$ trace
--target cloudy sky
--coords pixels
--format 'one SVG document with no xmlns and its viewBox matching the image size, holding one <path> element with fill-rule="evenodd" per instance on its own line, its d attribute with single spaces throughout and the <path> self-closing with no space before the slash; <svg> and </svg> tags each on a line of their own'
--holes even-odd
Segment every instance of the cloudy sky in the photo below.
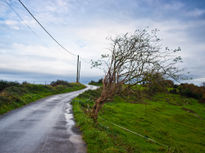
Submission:
<svg viewBox="0 0 205 153">
<path fill-rule="evenodd" d="M 159 35 L 162 39 L 162 43 L 170 48 L 176 48 L 180 46 L 182 50 L 182 57 L 184 61 L 183 66 L 190 72 L 194 79 L 190 81 L 198 84 L 205 79 L 205 0 L 110 0 L 21 0 L 35 16 L 60 43 L 74 54 L 79 54 L 82 58 L 82 64 L 81 79 L 85 82 L 91 79 L 95 79 L 102 77 L 103 73 L 99 70 L 91 69 L 88 61 L 99 58 L 101 54 L 106 52 L 110 44 L 106 37 L 114 36 L 139 29 L 147 27 L 151 29 L 156 28 L 160 30 Z M 66 79 L 74 82 L 76 70 L 76 58 L 63 50 L 52 40 L 46 34 L 24 9 L 17 0 L 0 0 L 0 79 L 21 81 L 25 80 L 30 81 L 50 81 L 56 79 Z M 20 14 L 20 19 L 16 14 Z"/>
</svg>

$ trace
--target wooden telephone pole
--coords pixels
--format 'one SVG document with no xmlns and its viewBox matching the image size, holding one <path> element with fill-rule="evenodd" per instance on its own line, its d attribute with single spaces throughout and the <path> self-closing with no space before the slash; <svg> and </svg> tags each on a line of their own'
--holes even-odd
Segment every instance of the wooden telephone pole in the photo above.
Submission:
<svg viewBox="0 0 205 153">
<path fill-rule="evenodd" d="M 77 70 L 76 79 L 76 83 L 79 83 L 80 72 L 79 61 L 79 54 L 77 57 Z"/>
<path fill-rule="evenodd" d="M 78 81 L 80 81 L 80 77 L 81 65 L 81 61 L 79 61 L 78 74 Z"/>
</svg>

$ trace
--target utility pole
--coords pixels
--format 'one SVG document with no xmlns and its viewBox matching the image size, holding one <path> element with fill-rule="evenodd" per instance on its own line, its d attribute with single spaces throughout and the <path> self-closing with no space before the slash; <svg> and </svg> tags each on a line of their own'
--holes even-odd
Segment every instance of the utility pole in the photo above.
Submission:
<svg viewBox="0 0 205 153">
<path fill-rule="evenodd" d="M 81 61 L 79 61 L 78 74 L 78 81 L 80 81 L 80 77 L 81 65 Z"/>
<path fill-rule="evenodd" d="M 79 54 L 77 57 L 77 70 L 76 79 L 76 83 L 79 83 Z"/>
</svg>

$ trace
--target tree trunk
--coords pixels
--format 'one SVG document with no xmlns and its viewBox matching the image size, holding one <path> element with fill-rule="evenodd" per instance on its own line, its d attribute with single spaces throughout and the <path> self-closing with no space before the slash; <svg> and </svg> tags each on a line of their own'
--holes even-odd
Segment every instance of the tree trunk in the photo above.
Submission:
<svg viewBox="0 0 205 153">
<path fill-rule="evenodd" d="M 95 101 L 95 105 L 93 107 L 92 114 L 92 118 L 93 118 L 95 122 L 97 122 L 98 114 L 103 105 L 105 101 L 105 100 L 102 96 L 100 97 Z"/>
<path fill-rule="evenodd" d="M 111 81 L 109 80 L 107 80 L 106 76 L 103 81 L 103 90 L 102 88 L 101 96 L 96 100 L 94 105 L 92 111 L 91 117 L 93 118 L 94 122 L 97 122 L 98 116 L 98 114 L 100 110 L 104 104 L 106 102 L 113 97 L 113 96 L 115 92 L 116 88 L 115 84 L 112 83 L 112 79 Z"/>
</svg>

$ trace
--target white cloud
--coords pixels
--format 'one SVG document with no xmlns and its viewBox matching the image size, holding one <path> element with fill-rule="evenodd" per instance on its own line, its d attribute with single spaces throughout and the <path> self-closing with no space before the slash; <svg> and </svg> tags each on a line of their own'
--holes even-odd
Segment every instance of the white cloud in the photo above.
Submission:
<svg viewBox="0 0 205 153">
<path fill-rule="evenodd" d="M 0 13 L 1 15 L 5 15 L 8 9 L 6 3 L 5 5 L 4 1 L 0 1 Z"/>
<path fill-rule="evenodd" d="M 6 25 L 13 29 L 17 30 L 21 29 L 19 27 L 19 23 L 15 20 L 5 20 L 4 23 Z"/>
<path fill-rule="evenodd" d="M 196 9 L 189 11 L 186 12 L 186 14 L 187 16 L 196 17 L 200 16 L 205 14 L 205 10 L 200 9 L 196 8 Z"/>
<path fill-rule="evenodd" d="M 192 79 L 183 81 L 181 82 L 188 83 L 193 83 L 200 86 L 202 85 L 202 82 L 205 82 L 205 77 L 201 77 L 203 78 Z"/>
<path fill-rule="evenodd" d="M 163 8 L 164 6 L 164 9 L 174 10 L 178 10 L 183 8 L 184 6 L 184 4 L 180 2 L 170 2 L 172 3 L 168 3 L 164 4 Z"/>
<path fill-rule="evenodd" d="M 176 48 L 181 45 L 182 51 L 182 56 L 185 58 L 192 57 L 192 54 L 194 54 L 193 50 L 198 50 L 199 54 L 205 46 L 199 43 L 191 44 L 192 38 L 187 36 L 187 30 L 195 25 L 204 24 L 204 22 L 199 22 L 195 23 L 189 22 L 183 22 L 175 20 L 157 22 L 149 19 L 143 19 L 137 20 L 131 19 L 126 22 L 110 20 L 97 20 L 92 22 L 92 25 L 87 25 L 76 27 L 69 28 L 65 27 L 61 29 L 58 29 L 58 33 L 64 34 L 60 37 L 60 41 L 64 40 L 65 47 L 69 49 L 73 52 L 79 55 L 88 61 L 99 58 L 102 53 L 106 52 L 109 47 L 110 42 L 105 38 L 109 36 L 114 36 L 128 32 L 132 32 L 138 28 L 143 28 L 149 25 L 150 29 L 157 28 L 160 30 L 159 34 L 163 41 L 164 46 L 168 46 L 171 48 Z M 71 74 L 75 74 L 76 62 L 76 58 L 66 54 L 65 52 L 58 47 L 48 47 L 40 45 L 27 45 L 16 43 L 13 45 L 13 49 L 17 51 L 10 56 L 14 57 L 1 57 L 8 60 L 10 64 L 7 64 L 7 68 L 15 67 L 15 63 L 18 63 L 17 67 L 22 70 L 26 70 L 35 72 L 39 72 L 57 74 L 68 74 L 68 69 Z M 90 69 L 90 65 L 82 61 L 82 75 L 87 76 L 85 75 L 91 76 L 102 75 L 102 71 Z M 18 57 L 22 57 L 23 61 L 19 60 L 15 61 L 14 56 Z M 84 42 L 84 46 L 82 48 L 81 44 L 78 44 L 78 41 Z M 24 63 L 27 63 L 25 67 Z"/>
<path fill-rule="evenodd" d="M 25 25 L 29 25 L 30 27 L 35 28 L 39 26 L 40 25 L 37 25 L 36 21 L 35 21 L 31 18 L 29 18 L 25 17 L 20 23 Z"/>
<path fill-rule="evenodd" d="M 0 58 L 1 62 L 0 68 L 5 68 L 12 69 L 14 68 L 25 71 L 34 72 L 46 73 L 55 74 L 66 74 L 69 72 L 67 71 L 65 72 L 64 70 L 68 69 L 72 72 L 75 64 L 75 60 L 71 57 L 70 56 L 66 56 L 60 52 L 59 53 L 59 48 L 48 48 L 41 46 L 25 45 L 16 43 L 11 47 L 16 51 L 12 54 L 8 54 L 8 52 L 4 54 L 2 54 Z"/>
<path fill-rule="evenodd" d="M 136 28 L 143 28 L 149 25 L 150 29 L 157 28 L 160 30 L 159 35 L 162 39 L 163 47 L 167 46 L 173 49 L 177 48 L 179 45 L 182 49 L 181 55 L 183 59 L 184 57 L 184 62 L 183 66 L 185 66 L 186 70 L 194 73 L 198 73 L 189 65 L 196 65 L 195 69 L 198 70 L 203 65 L 205 65 L 204 61 L 198 60 L 197 56 L 201 55 L 203 58 L 203 53 L 205 49 L 203 42 L 193 42 L 193 38 L 189 36 L 188 32 L 190 28 L 194 28 L 196 24 L 203 26 L 205 23 L 200 21 L 201 22 L 184 22 L 175 20 L 156 22 L 152 20 L 147 20 L 144 19 L 140 20 L 131 20 L 125 23 L 118 23 L 111 21 L 104 21 L 98 22 L 92 27 L 84 27 L 80 29 L 76 29 L 78 37 L 88 42 L 87 46 L 81 49 L 79 48 L 80 52 L 86 54 L 81 54 L 86 57 L 92 57 L 95 59 L 100 56 L 100 54 L 106 51 L 106 48 L 109 48 L 109 42 L 105 38 L 108 36 L 114 36 L 118 34 L 129 32 L 133 32 Z M 194 64 L 191 64 L 190 61 L 194 62 Z"/>
<path fill-rule="evenodd" d="M 61 52 L 59 47 L 50 47 L 48 48 L 43 46 L 37 45 L 38 46 L 33 45 L 29 45 L 20 44 L 14 43 L 9 54 L 8 55 L 8 51 L 6 52 L 1 52 L 0 61 L 0 69 L 4 69 L 29 72 L 40 73 L 59 75 L 68 76 L 74 75 L 76 72 L 76 60 L 77 58 L 70 55 L 64 52 L 65 51 Z M 90 70 L 90 65 L 87 64 L 82 61 L 82 72 L 83 76 L 96 76 L 100 75 L 99 71 L 95 70 L 90 71 L 90 73 L 86 73 Z M 12 51 L 15 50 L 15 52 Z"/>
<path fill-rule="evenodd" d="M 177 1 L 167 1 L 163 3 L 162 1 L 158 0 L 141 0 L 147 3 L 149 5 L 153 7 L 154 6 L 156 6 L 161 9 L 161 8 L 167 10 L 177 10 L 182 9 L 185 5 L 184 3 Z"/>
<path fill-rule="evenodd" d="M 57 47 L 48 47 L 40 45 L 27 45 L 16 43 L 15 42 L 12 46 L 16 51 L 15 53 L 22 56 L 39 56 L 47 58 L 55 58 L 60 60 L 71 59 L 71 58 L 69 55 L 68 58 L 61 53 L 63 52 L 59 52 L 59 48 Z"/>
</svg>

